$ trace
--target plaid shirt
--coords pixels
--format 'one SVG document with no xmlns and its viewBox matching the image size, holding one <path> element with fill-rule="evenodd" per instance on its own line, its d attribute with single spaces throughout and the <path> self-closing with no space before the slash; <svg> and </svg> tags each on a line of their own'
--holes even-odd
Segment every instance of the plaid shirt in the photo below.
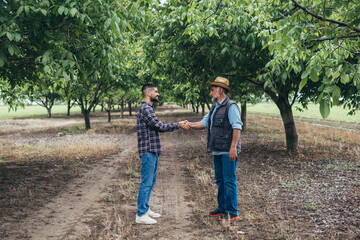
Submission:
<svg viewBox="0 0 360 240">
<path fill-rule="evenodd" d="M 179 123 L 164 124 L 159 120 L 155 114 L 153 107 L 154 106 L 149 103 L 142 101 L 137 114 L 137 125 L 138 147 L 138 151 L 141 158 L 145 153 L 151 152 L 155 152 L 161 155 L 161 146 L 160 141 L 159 132 L 170 132 L 179 129 Z"/>
</svg>

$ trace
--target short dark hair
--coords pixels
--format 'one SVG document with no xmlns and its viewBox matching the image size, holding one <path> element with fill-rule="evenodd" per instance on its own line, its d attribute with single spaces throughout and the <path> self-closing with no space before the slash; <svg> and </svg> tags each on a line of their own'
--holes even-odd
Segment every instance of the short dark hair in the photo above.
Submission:
<svg viewBox="0 0 360 240">
<path fill-rule="evenodd" d="M 146 92 L 150 89 L 157 88 L 157 86 L 153 84 L 145 84 L 144 86 L 143 84 L 142 91 L 143 97 L 145 97 L 146 96 Z"/>
</svg>

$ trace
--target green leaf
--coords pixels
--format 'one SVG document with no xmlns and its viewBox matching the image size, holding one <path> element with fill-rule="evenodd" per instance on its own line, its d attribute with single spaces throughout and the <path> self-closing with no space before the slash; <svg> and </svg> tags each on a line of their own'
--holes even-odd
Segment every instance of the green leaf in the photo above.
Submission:
<svg viewBox="0 0 360 240">
<path fill-rule="evenodd" d="M 11 44 L 8 48 L 8 50 L 11 56 L 15 55 L 14 54 L 14 50 L 15 51 L 13 46 Z"/>
<path fill-rule="evenodd" d="M 70 10 L 70 14 L 73 18 L 75 15 L 78 11 L 76 8 L 73 8 Z"/>
<path fill-rule="evenodd" d="M 135 15 L 137 11 L 137 9 L 133 6 L 132 5 L 130 12 L 131 10 L 132 15 Z"/>
<path fill-rule="evenodd" d="M 15 41 L 18 42 L 22 39 L 21 35 L 17 33 L 15 33 Z"/>
<path fill-rule="evenodd" d="M 61 16 L 64 12 L 65 8 L 62 6 L 61 6 L 58 8 L 58 12 Z"/>
<path fill-rule="evenodd" d="M 3 67 L 5 64 L 5 60 L 1 55 L 0 57 L 0 67 Z"/>
<path fill-rule="evenodd" d="M 319 79 L 317 74 L 315 70 L 311 70 L 310 75 L 310 77 L 313 82 L 317 82 Z"/>
<path fill-rule="evenodd" d="M 223 55 L 226 53 L 227 49 L 227 47 L 224 47 L 221 52 L 222 56 Z"/>
<path fill-rule="evenodd" d="M 134 32 L 134 31 L 133 27 L 128 23 L 130 22 L 127 22 L 127 26 L 130 31 L 133 32 Z"/>
<path fill-rule="evenodd" d="M 336 86 L 332 93 L 332 95 L 333 105 L 335 106 L 339 105 L 339 100 L 341 96 L 340 92 L 340 88 L 337 86 Z"/>
<path fill-rule="evenodd" d="M 50 51 L 46 51 L 43 55 L 42 59 L 42 63 L 45 65 L 49 62 L 50 56 Z"/>
<path fill-rule="evenodd" d="M 345 84 L 349 82 L 349 78 L 347 74 L 343 72 L 341 74 L 341 80 L 340 78 L 341 83 Z"/>
<path fill-rule="evenodd" d="M 26 14 L 29 14 L 29 9 L 30 11 L 29 6 L 24 6 L 24 7 Z"/>
<path fill-rule="evenodd" d="M 64 78 L 66 81 L 70 81 L 70 78 L 68 74 L 64 71 L 62 73 Z"/>
<path fill-rule="evenodd" d="M 281 80 L 284 85 L 285 85 L 285 82 L 287 78 L 287 72 L 283 71 L 285 72 L 282 72 L 281 76 Z"/>
<path fill-rule="evenodd" d="M 301 91 L 303 87 L 307 84 L 308 78 L 304 78 L 304 80 L 303 78 L 299 85 L 299 91 Z"/>
<path fill-rule="evenodd" d="M 305 78 L 310 74 L 311 70 L 312 69 L 306 69 L 306 70 L 302 72 L 301 79 L 304 79 Z"/>
<path fill-rule="evenodd" d="M 324 94 L 323 92 L 322 92 L 317 99 L 316 104 L 318 104 L 322 101 Z"/>
<path fill-rule="evenodd" d="M 214 34 L 214 30 L 213 27 L 210 27 L 209 32 L 209 37 L 210 37 Z"/>
<path fill-rule="evenodd" d="M 116 20 L 112 20 L 111 23 L 111 28 L 114 33 L 115 33 L 116 37 L 120 37 L 120 30 L 118 24 L 114 21 Z"/>
<path fill-rule="evenodd" d="M 22 6 L 20 7 L 19 8 L 16 13 L 18 15 L 20 15 L 23 10 L 24 7 Z"/>
<path fill-rule="evenodd" d="M 47 73 L 50 71 L 50 68 L 47 64 L 44 68 L 44 72 Z"/>
<path fill-rule="evenodd" d="M 7 38 L 11 41 L 14 39 L 14 35 L 12 33 L 8 32 L 6 34 Z"/>
<path fill-rule="evenodd" d="M 324 119 L 325 119 L 329 116 L 330 112 L 330 105 L 328 101 L 324 99 L 322 99 L 320 103 L 320 112 L 323 118 Z"/>
<path fill-rule="evenodd" d="M 231 15 L 229 15 L 228 18 L 228 22 L 231 23 L 233 19 Z"/>
<path fill-rule="evenodd" d="M 47 11 L 44 9 L 40 9 L 40 10 L 45 17 L 47 15 Z"/>
<path fill-rule="evenodd" d="M 109 18 L 105 21 L 104 28 L 107 29 L 110 25 L 112 20 L 113 19 Z"/>
</svg>

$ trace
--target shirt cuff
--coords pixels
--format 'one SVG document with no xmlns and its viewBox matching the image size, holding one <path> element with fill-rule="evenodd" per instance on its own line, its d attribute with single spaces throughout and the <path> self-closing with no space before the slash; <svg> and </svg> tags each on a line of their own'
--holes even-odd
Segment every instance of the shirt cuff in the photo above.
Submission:
<svg viewBox="0 0 360 240">
<path fill-rule="evenodd" d="M 233 124 L 232 127 L 232 129 L 237 129 L 242 130 L 242 125 L 240 124 Z"/>
<path fill-rule="evenodd" d="M 201 122 L 206 129 L 208 124 L 206 121 L 201 121 Z"/>
</svg>

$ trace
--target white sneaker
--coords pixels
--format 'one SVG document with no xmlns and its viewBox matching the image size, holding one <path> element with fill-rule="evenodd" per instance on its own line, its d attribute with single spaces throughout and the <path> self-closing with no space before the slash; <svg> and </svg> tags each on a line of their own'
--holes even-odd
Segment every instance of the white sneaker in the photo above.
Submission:
<svg viewBox="0 0 360 240">
<path fill-rule="evenodd" d="M 156 224 L 157 222 L 156 220 L 151 218 L 151 217 L 146 214 L 140 217 L 137 214 L 136 217 L 136 221 L 134 222 L 141 224 Z"/>
<path fill-rule="evenodd" d="M 157 218 L 161 217 L 161 214 L 153 212 L 153 211 L 149 209 L 147 212 L 147 216 L 148 215 L 153 218 Z"/>
</svg>

